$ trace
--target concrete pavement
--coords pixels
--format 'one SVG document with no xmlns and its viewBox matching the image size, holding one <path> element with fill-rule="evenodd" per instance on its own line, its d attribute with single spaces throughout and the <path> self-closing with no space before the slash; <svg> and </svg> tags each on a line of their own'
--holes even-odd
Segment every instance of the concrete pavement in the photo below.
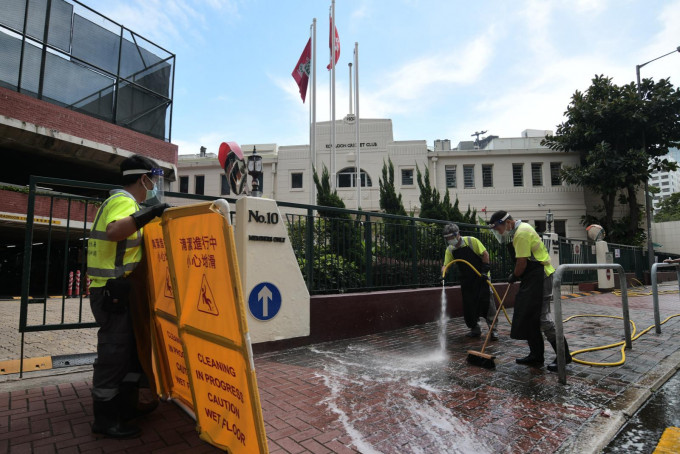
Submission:
<svg viewBox="0 0 680 454">
<path fill-rule="evenodd" d="M 560 385 L 554 372 L 515 364 L 514 359 L 527 354 L 526 342 L 509 340 L 509 324 L 503 317 L 499 326 L 501 340 L 492 344 L 489 351 L 497 355 L 495 370 L 489 370 L 466 364 L 467 349 L 479 350 L 483 340 L 465 338 L 466 329 L 460 318 L 447 321 L 445 346 L 440 343 L 438 322 L 379 334 L 256 355 L 255 363 L 270 453 L 369 453 L 598 452 L 632 413 L 680 367 L 680 317 L 669 319 L 658 336 L 653 330 L 634 342 L 623 366 L 603 368 L 579 364 L 568 365 L 568 385 Z M 141 438 L 122 441 L 110 440 L 91 435 L 90 367 L 85 366 L 26 373 L 22 381 L 14 374 L 0 377 L 0 452 L 161 453 L 218 451 L 197 438 L 192 419 L 171 403 L 166 403 L 140 423 L 145 431 Z M 565 323 L 565 332 L 572 350 L 612 343 L 624 339 L 621 319 L 579 318 Z M 77 334 L 65 331 L 27 334 L 26 356 L 49 353 L 49 341 L 69 337 L 68 346 L 75 354 L 94 351 L 94 329 Z M 620 298 L 611 293 L 563 300 L 563 315 L 588 314 L 621 315 Z M 630 297 L 630 314 L 639 332 L 653 323 L 652 296 Z M 669 292 L 660 296 L 662 320 L 680 311 L 680 295 Z M 577 357 L 591 361 L 615 361 L 621 355 L 617 348 Z M 15 324 L 12 333 L 1 332 L 3 344 L 7 335 L 17 336 Z M 0 302 L 0 313 L 10 312 L 5 305 L 13 303 Z M 669 283 L 661 289 L 677 290 L 677 283 Z M 546 344 L 547 363 L 554 357 Z"/>
</svg>

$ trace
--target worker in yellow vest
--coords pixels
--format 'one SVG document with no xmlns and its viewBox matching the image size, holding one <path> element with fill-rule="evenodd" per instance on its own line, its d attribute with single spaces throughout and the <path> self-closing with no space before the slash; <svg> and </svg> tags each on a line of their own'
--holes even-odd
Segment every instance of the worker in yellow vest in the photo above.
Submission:
<svg viewBox="0 0 680 454">
<path fill-rule="evenodd" d="M 143 252 L 142 245 L 143 226 L 162 213 L 169 206 L 163 202 L 141 208 L 140 203 L 150 200 L 159 202 L 158 193 L 162 188 L 163 172 L 152 159 L 139 155 L 133 155 L 121 163 L 123 189 L 114 190 L 98 210 L 90 232 L 88 244 L 88 274 L 92 281 L 90 288 L 90 305 L 98 327 L 97 358 L 94 365 L 92 392 L 94 416 L 92 431 L 114 438 L 125 438 L 140 435 L 140 428 L 128 422 L 136 416 L 137 397 L 139 382 L 143 376 L 138 355 L 132 318 L 135 308 L 130 306 L 138 302 L 135 291 L 139 291 L 139 283 L 134 281 L 131 275 L 141 261 Z M 146 413 L 158 405 L 156 399 L 155 404 L 140 410 Z"/>
<path fill-rule="evenodd" d="M 516 359 L 516 363 L 541 368 L 544 364 L 544 347 L 543 334 L 557 353 L 555 327 L 550 308 L 552 298 L 553 274 L 555 270 L 551 264 L 550 257 L 542 240 L 532 226 L 520 220 L 514 220 L 510 214 L 502 210 L 496 212 L 491 216 L 489 226 L 494 235 L 501 244 L 505 244 L 511 257 L 515 263 L 513 271 L 508 278 L 508 283 L 521 281 L 519 290 L 516 295 L 511 331 L 511 339 L 527 340 L 530 351 L 526 357 Z M 572 359 L 567 342 L 565 337 L 564 342 L 566 364 L 571 363 Z M 546 367 L 551 371 L 557 371 L 557 358 Z"/>
<path fill-rule="evenodd" d="M 476 273 L 469 265 L 457 261 L 458 270 L 460 274 L 460 280 L 463 308 L 464 321 L 470 331 L 464 335 L 474 338 L 481 336 L 481 329 L 478 322 L 479 317 L 485 318 L 487 325 L 490 329 L 495 315 L 496 309 L 491 289 L 488 283 L 490 268 L 490 260 L 488 252 L 483 244 L 477 238 L 470 236 L 461 236 L 459 226 L 454 223 L 447 223 L 443 229 L 443 236 L 447 244 L 442 272 L 446 269 L 447 265 L 455 259 L 468 261 L 477 271 Z M 498 333 L 495 326 L 490 336 L 490 340 L 498 340 Z"/>
</svg>

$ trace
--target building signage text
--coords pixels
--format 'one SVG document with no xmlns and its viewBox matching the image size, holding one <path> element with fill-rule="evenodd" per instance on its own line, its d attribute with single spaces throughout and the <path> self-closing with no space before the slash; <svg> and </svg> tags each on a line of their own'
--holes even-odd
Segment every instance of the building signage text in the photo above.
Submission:
<svg viewBox="0 0 680 454">
<path fill-rule="evenodd" d="M 350 143 L 346 144 L 336 144 L 336 149 L 339 148 L 356 148 L 356 143 Z M 377 147 L 377 142 L 362 142 L 361 144 L 360 142 L 360 147 Z M 328 149 L 332 148 L 332 144 L 326 144 L 326 148 Z"/>
</svg>

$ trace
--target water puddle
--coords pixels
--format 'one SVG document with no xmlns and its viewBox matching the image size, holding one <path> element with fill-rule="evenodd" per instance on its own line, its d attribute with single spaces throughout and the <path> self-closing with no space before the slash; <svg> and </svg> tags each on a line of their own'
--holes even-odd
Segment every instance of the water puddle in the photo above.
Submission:
<svg viewBox="0 0 680 454">
<path fill-rule="evenodd" d="M 493 452 L 477 434 L 470 424 L 456 417 L 445 404 L 446 399 L 451 391 L 450 385 L 446 390 L 438 388 L 438 377 L 444 373 L 448 359 L 445 351 L 424 352 L 410 355 L 392 354 L 383 350 L 352 344 L 343 352 L 312 348 L 311 352 L 324 357 L 324 371 L 317 374 L 330 391 L 330 396 L 322 402 L 335 414 L 352 441 L 352 445 L 359 451 L 366 454 L 385 454 L 393 452 L 426 453 L 438 452 L 455 453 L 488 453 Z"/>
<path fill-rule="evenodd" d="M 665 429 L 672 426 L 676 427 L 680 426 L 680 373 L 676 373 L 672 378 L 668 380 L 652 398 L 639 410 L 619 432 L 608 446 L 604 449 L 603 453 L 653 452 Z"/>
</svg>

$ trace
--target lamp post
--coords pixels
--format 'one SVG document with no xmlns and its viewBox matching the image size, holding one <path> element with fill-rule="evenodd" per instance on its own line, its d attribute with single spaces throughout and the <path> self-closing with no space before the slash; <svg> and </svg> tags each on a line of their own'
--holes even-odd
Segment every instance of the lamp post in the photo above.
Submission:
<svg viewBox="0 0 680 454">
<path fill-rule="evenodd" d="M 650 273 L 654 262 L 655 264 L 651 226 L 651 203 L 649 195 L 648 175 L 644 182 L 645 207 L 647 234 L 647 250 Z M 675 50 L 648 61 L 642 64 L 636 65 L 637 89 L 640 100 L 643 100 L 641 89 L 640 69 L 650 63 L 677 52 L 680 52 L 680 45 Z M 646 156 L 646 147 L 644 129 L 643 130 L 642 148 Z"/>
<path fill-rule="evenodd" d="M 551 233 L 551 228 L 553 220 L 554 219 L 553 214 L 550 209 L 549 209 L 545 216 L 547 228 L 547 233 Z"/>
<path fill-rule="evenodd" d="M 256 197 L 260 197 L 262 194 L 262 189 L 260 186 L 260 178 L 262 174 L 262 156 L 258 155 L 254 145 L 252 154 L 248 158 L 248 172 L 251 177 L 252 187 L 251 196 Z"/>
</svg>

